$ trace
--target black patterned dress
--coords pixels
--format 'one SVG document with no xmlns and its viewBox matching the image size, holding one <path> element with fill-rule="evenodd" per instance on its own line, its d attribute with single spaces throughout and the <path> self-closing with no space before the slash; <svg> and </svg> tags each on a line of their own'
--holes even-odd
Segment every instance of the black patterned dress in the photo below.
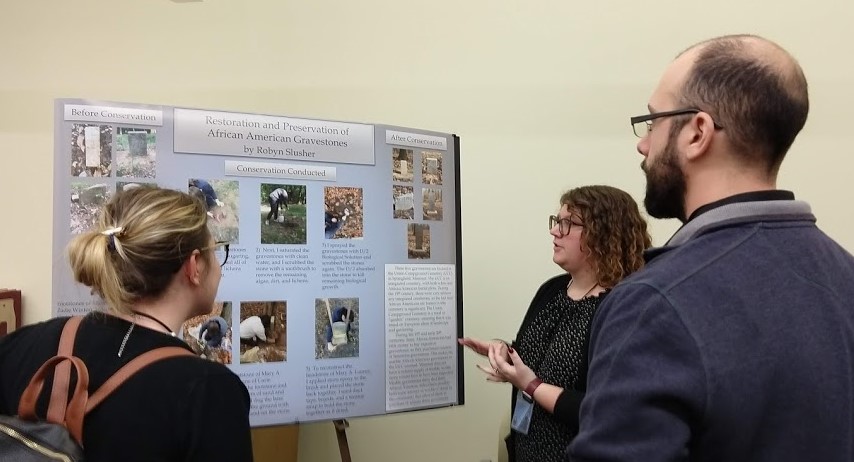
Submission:
<svg viewBox="0 0 854 462">
<path fill-rule="evenodd" d="M 529 366 L 544 383 L 562 387 L 564 391 L 556 402 L 554 415 L 548 412 L 538 405 L 534 405 L 528 435 L 512 431 L 510 437 L 515 448 L 515 462 L 561 462 L 565 460 L 564 451 L 578 431 L 578 409 L 586 381 L 588 344 L 590 324 L 604 294 L 573 300 L 567 296 L 566 290 L 569 279 L 568 274 L 548 280 L 539 290 L 530 307 L 517 336 L 514 346 L 524 363 Z"/>
</svg>

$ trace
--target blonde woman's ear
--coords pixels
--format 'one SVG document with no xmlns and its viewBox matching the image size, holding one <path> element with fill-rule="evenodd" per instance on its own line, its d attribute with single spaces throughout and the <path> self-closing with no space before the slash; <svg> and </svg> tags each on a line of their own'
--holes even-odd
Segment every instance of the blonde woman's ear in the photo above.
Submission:
<svg viewBox="0 0 854 462">
<path fill-rule="evenodd" d="M 201 271 L 199 267 L 199 258 L 201 254 L 199 250 L 194 250 L 193 252 L 184 264 L 184 270 L 187 277 L 192 283 L 197 285 L 201 283 Z"/>
</svg>

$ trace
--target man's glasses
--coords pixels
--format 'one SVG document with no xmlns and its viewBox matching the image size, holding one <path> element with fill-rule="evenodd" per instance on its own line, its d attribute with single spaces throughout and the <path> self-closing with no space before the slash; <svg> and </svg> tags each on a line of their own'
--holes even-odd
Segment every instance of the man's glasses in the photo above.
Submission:
<svg viewBox="0 0 854 462">
<path fill-rule="evenodd" d="M 558 226 L 558 232 L 560 237 L 563 237 L 568 234 L 573 226 L 579 227 L 583 227 L 583 225 L 579 223 L 575 223 L 571 221 L 571 216 L 564 218 L 560 218 L 554 215 L 549 215 L 549 230 L 551 231 L 556 226 Z"/>
<path fill-rule="evenodd" d="M 652 130 L 652 122 L 656 119 L 687 114 L 696 114 L 704 111 L 694 108 L 687 108 L 677 110 L 658 112 L 630 118 L 634 133 L 637 137 L 642 138 L 646 137 Z M 715 129 L 722 129 L 724 128 L 713 121 Z"/>
<path fill-rule="evenodd" d="M 199 250 L 208 250 L 213 249 L 218 261 L 220 261 L 220 267 L 224 266 L 228 260 L 230 244 L 230 241 L 217 241 L 212 245 Z"/>
</svg>

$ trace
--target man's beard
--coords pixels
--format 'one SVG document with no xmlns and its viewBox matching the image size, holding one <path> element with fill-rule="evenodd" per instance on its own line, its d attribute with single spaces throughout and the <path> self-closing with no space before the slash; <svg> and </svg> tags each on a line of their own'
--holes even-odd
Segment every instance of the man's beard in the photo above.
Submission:
<svg viewBox="0 0 854 462">
<path fill-rule="evenodd" d="M 656 218 L 677 218 L 684 222 L 686 185 L 685 176 L 679 165 L 675 145 L 675 134 L 671 134 L 663 151 L 656 161 L 648 164 L 648 158 L 642 162 L 641 167 L 645 173 L 647 181 L 644 205 L 649 215 Z"/>
</svg>

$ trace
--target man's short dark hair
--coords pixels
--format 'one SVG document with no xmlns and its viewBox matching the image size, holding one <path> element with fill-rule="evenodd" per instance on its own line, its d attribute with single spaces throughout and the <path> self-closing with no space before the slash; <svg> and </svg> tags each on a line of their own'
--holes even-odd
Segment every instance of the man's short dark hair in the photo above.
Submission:
<svg viewBox="0 0 854 462">
<path fill-rule="evenodd" d="M 743 156 L 748 162 L 763 164 L 771 172 L 776 172 L 789 148 L 806 122 L 809 106 L 807 83 L 800 66 L 787 52 L 778 46 L 757 37 L 745 36 L 728 36 L 710 40 L 697 45 L 701 48 L 681 91 L 682 103 L 687 107 L 695 107 L 709 113 L 717 123 L 724 128 L 737 153 Z M 787 58 L 782 60 L 774 58 L 763 59 L 763 55 L 746 43 L 746 39 L 757 39 L 767 43 Z"/>
</svg>

